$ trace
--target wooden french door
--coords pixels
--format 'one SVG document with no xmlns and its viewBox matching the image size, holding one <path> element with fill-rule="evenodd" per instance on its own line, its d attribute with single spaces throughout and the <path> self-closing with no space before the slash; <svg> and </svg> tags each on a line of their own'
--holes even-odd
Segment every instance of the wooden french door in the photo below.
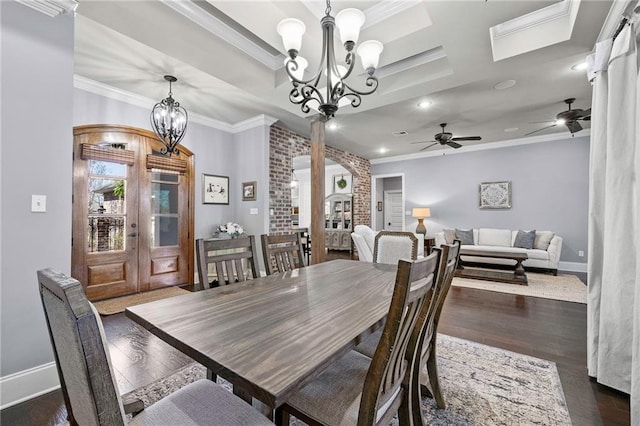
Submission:
<svg viewBox="0 0 640 426">
<path fill-rule="evenodd" d="M 96 300 L 151 290 L 162 287 L 193 282 L 193 153 L 180 146 L 180 154 L 169 157 L 160 154 L 161 144 L 150 131 L 123 126 L 94 125 L 74 127 L 73 229 L 72 252 L 72 275 L 82 283 L 89 299 Z"/>
</svg>

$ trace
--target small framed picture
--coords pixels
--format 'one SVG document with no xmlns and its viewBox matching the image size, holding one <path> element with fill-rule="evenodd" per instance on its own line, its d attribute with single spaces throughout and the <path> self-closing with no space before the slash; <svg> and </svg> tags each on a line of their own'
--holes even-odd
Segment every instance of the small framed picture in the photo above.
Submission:
<svg viewBox="0 0 640 426">
<path fill-rule="evenodd" d="M 503 181 L 501 182 L 485 182 L 480 184 L 479 189 L 479 205 L 480 209 L 511 209 L 511 181 Z"/>
<path fill-rule="evenodd" d="M 202 174 L 202 204 L 220 204 L 229 205 L 229 177 L 216 175 Z"/>
<path fill-rule="evenodd" d="M 351 174 L 342 174 L 338 175 L 333 175 L 333 193 L 351 193 L 352 189 L 352 178 Z"/>
<path fill-rule="evenodd" d="M 377 204 L 377 211 L 380 212 L 382 211 L 383 205 L 382 201 L 378 201 Z"/>
<path fill-rule="evenodd" d="M 243 182 L 242 185 L 242 200 L 245 201 L 255 201 L 256 199 L 256 187 L 257 183 L 258 182 L 255 181 L 251 182 Z"/>
</svg>

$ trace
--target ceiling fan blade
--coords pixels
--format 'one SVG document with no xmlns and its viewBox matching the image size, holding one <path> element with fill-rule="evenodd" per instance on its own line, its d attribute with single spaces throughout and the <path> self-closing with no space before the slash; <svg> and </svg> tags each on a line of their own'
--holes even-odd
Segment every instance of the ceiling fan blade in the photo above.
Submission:
<svg viewBox="0 0 640 426">
<path fill-rule="evenodd" d="M 584 110 L 583 113 L 582 117 L 579 119 L 586 121 L 590 121 L 591 119 L 591 108 Z"/>
<path fill-rule="evenodd" d="M 565 124 L 571 133 L 575 133 L 578 132 L 583 129 L 579 122 L 575 121 L 571 121 L 566 123 Z"/>
<path fill-rule="evenodd" d="M 457 137 L 451 138 L 451 141 L 476 141 L 481 140 L 481 137 L 479 136 L 471 136 L 467 137 Z"/>
<path fill-rule="evenodd" d="M 452 141 L 447 142 L 447 145 L 455 149 L 461 148 L 462 146 L 462 145 L 457 143 L 452 140 Z"/>
<path fill-rule="evenodd" d="M 556 124 L 552 124 L 552 125 L 539 129 L 536 130 L 532 132 L 530 132 L 524 135 L 525 136 L 531 135 L 531 134 L 539 132 L 543 130 L 545 130 L 556 126 Z"/>
<path fill-rule="evenodd" d="M 427 146 L 420 149 L 419 151 L 424 151 L 432 147 L 433 146 L 438 144 L 438 142 L 436 142 L 432 143 L 433 144 Z"/>
<path fill-rule="evenodd" d="M 430 143 L 437 142 L 432 140 L 430 141 L 422 141 L 412 142 L 409 144 L 417 144 L 426 143 Z"/>
</svg>

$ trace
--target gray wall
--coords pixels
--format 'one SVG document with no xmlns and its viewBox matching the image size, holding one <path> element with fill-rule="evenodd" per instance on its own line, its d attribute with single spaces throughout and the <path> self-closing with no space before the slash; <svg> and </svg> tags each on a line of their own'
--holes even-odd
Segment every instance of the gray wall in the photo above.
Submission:
<svg viewBox="0 0 640 426">
<path fill-rule="evenodd" d="M 52 361 L 53 357 L 42 311 L 36 278 L 36 270 L 50 266 L 66 273 L 70 272 L 72 152 L 73 102 L 73 47 L 74 27 L 73 16 L 64 16 L 53 19 L 15 2 L 1 1 L 1 105 L 1 143 L 2 147 L 1 168 L 1 241 L 2 249 L 0 329 L 1 340 L 0 373 L 3 376 Z M 47 195 L 47 213 L 34 213 L 30 211 L 32 194 Z"/>
<path fill-rule="evenodd" d="M 431 217 L 424 220 L 429 236 L 445 228 L 471 228 L 488 227 L 497 228 L 551 230 L 564 238 L 561 261 L 586 263 L 587 253 L 588 174 L 589 164 L 589 137 L 576 137 L 563 140 L 472 152 L 385 163 L 372 164 L 372 175 L 405 172 L 406 211 L 416 206 L 427 206 L 431 208 Z M 478 189 L 480 182 L 512 181 L 512 208 L 508 210 L 481 210 L 478 206 Z M 406 229 L 414 229 L 417 224 L 416 219 L 407 216 Z M 586 253 L 584 257 L 577 256 L 580 249 Z"/>
</svg>

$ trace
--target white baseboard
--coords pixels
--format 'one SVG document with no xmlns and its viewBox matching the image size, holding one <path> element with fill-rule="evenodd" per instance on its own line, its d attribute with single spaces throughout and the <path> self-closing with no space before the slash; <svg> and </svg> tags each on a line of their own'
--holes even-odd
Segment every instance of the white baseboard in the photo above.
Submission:
<svg viewBox="0 0 640 426">
<path fill-rule="evenodd" d="M 52 391 L 59 388 L 60 384 L 55 363 L 54 361 L 46 364 L 22 371 L 6 376 L 0 378 L 0 409 L 4 409 L 35 397 Z"/>
<path fill-rule="evenodd" d="M 580 272 L 587 273 L 587 263 L 569 262 L 565 262 L 561 261 L 559 262 L 558 263 L 558 270 L 576 272 Z"/>
</svg>

